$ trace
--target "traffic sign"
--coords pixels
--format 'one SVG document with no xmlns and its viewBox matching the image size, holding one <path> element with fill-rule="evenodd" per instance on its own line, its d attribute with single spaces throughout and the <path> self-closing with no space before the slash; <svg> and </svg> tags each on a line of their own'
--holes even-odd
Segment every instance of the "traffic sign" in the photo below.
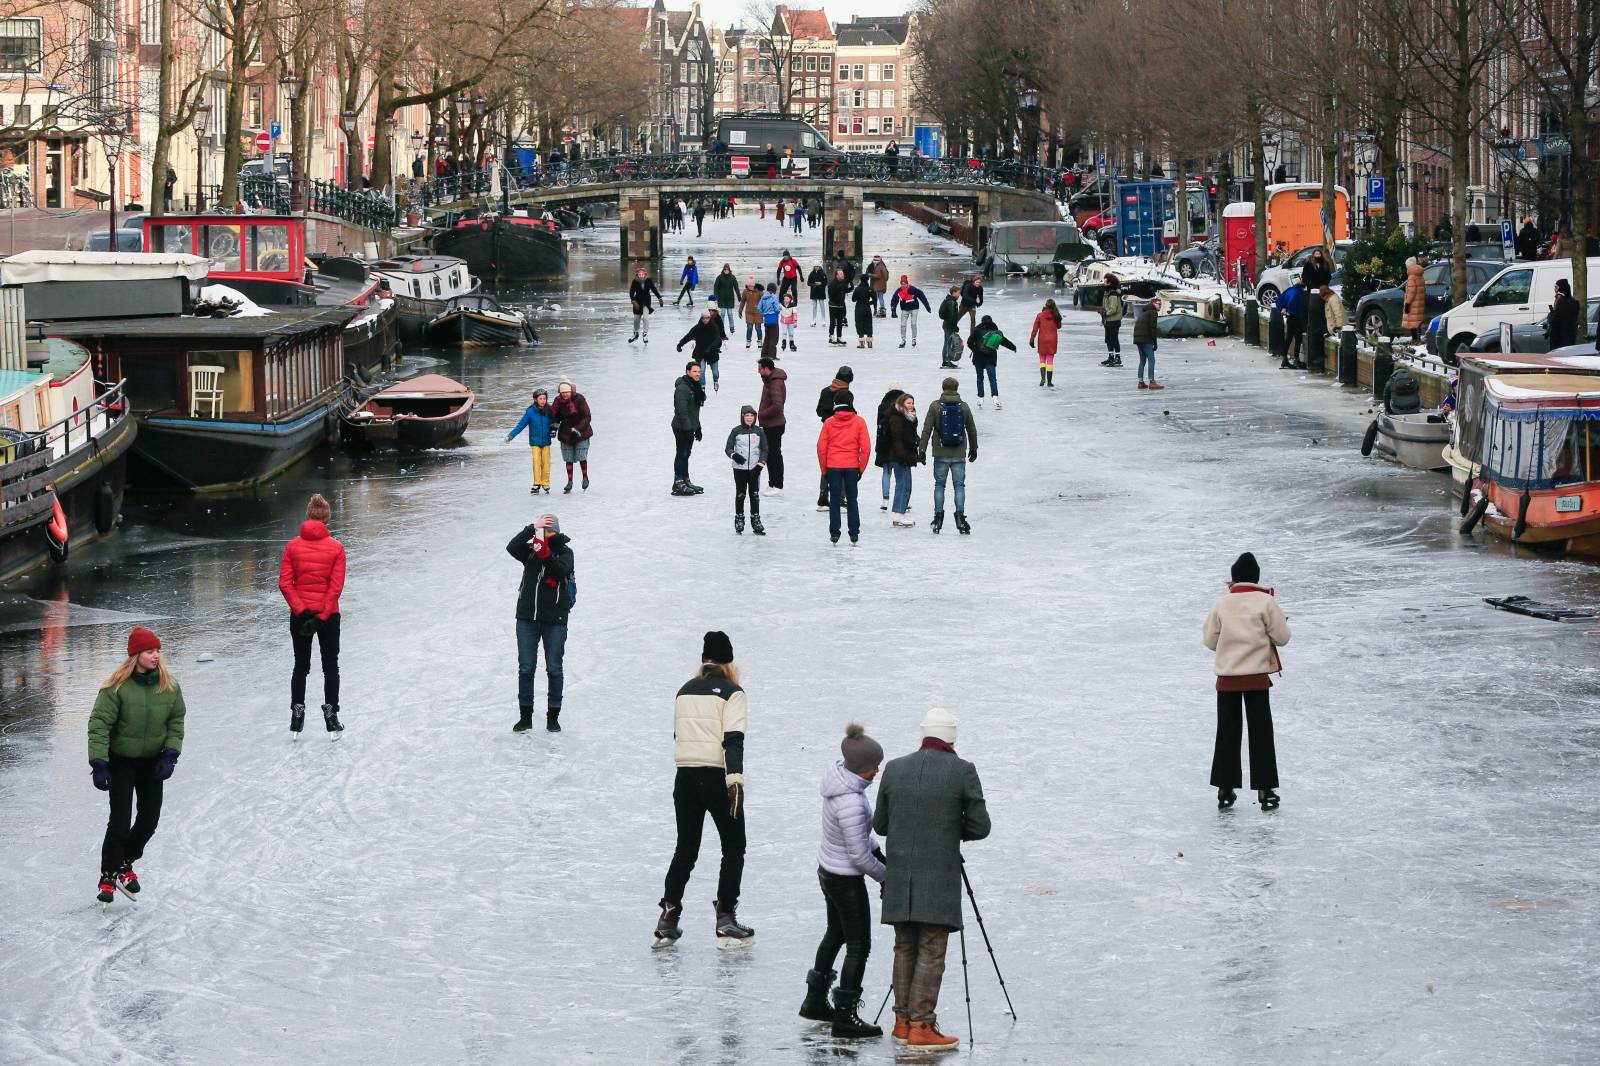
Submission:
<svg viewBox="0 0 1600 1066">
<path fill-rule="evenodd" d="M 1386 178 L 1374 176 L 1368 178 L 1368 206 L 1384 206 L 1386 202 Z"/>
<path fill-rule="evenodd" d="M 1505 262 L 1512 262 L 1515 258 L 1515 245 L 1513 223 L 1510 219 L 1504 219 L 1499 220 L 1503 254 Z"/>
<path fill-rule="evenodd" d="M 1102 172 L 1106 171 L 1107 161 L 1106 154 L 1103 152 L 1098 155 L 1098 170 Z"/>
<path fill-rule="evenodd" d="M 270 134 L 273 139 L 278 138 L 281 134 L 281 125 L 276 119 L 270 123 Z"/>
<path fill-rule="evenodd" d="M 272 145 L 272 136 L 268 133 L 263 131 L 258 133 L 255 139 L 255 147 L 258 152 L 265 153 L 271 149 Z"/>
</svg>

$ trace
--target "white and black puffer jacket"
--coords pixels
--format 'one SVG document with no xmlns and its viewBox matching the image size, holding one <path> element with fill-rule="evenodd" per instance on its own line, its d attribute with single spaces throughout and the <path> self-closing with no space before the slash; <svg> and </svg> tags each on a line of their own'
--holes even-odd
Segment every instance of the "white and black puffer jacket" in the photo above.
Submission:
<svg viewBox="0 0 1600 1066">
<path fill-rule="evenodd" d="M 767 459 L 768 445 L 765 431 L 758 425 L 745 425 L 743 415 L 756 415 L 756 409 L 748 404 L 741 408 L 741 422 L 731 430 L 725 446 L 725 454 L 731 459 L 735 470 L 754 470 Z"/>
<path fill-rule="evenodd" d="M 823 798 L 822 839 L 818 857 L 819 866 L 827 872 L 844 876 L 865 875 L 882 882 L 886 868 L 873 852 L 878 848 L 871 829 L 873 813 L 865 792 L 870 783 L 848 770 L 840 758 L 823 775 L 820 791 Z"/>
</svg>

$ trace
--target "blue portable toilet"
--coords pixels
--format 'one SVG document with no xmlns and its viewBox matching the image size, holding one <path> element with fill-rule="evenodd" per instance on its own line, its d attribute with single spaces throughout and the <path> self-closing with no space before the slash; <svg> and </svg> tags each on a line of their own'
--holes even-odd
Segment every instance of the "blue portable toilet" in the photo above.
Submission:
<svg viewBox="0 0 1600 1066">
<path fill-rule="evenodd" d="M 1165 224 L 1175 219 L 1175 183 L 1169 179 L 1118 183 L 1115 188 L 1117 207 L 1118 241 L 1121 255 L 1152 257 L 1163 249 Z"/>
<path fill-rule="evenodd" d="M 920 124 L 915 127 L 914 134 L 914 147 L 924 158 L 940 158 L 942 154 L 941 134 L 942 127 Z"/>
</svg>

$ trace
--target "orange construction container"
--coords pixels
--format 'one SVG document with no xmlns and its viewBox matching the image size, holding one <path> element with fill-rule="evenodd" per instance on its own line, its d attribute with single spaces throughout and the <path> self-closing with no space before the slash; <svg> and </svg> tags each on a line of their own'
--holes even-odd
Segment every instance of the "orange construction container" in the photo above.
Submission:
<svg viewBox="0 0 1600 1066">
<path fill-rule="evenodd" d="M 1270 254 L 1279 258 L 1309 245 L 1321 243 L 1325 237 L 1321 213 L 1322 186 L 1317 183 L 1270 184 L 1266 189 L 1267 246 Z M 1335 205 L 1332 229 L 1335 241 L 1349 239 L 1349 212 L 1347 191 L 1335 185 Z"/>
</svg>

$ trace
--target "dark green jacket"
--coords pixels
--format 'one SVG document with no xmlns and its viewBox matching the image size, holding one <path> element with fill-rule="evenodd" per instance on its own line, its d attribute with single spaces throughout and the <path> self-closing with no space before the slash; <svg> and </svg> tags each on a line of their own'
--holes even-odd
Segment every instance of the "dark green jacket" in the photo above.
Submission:
<svg viewBox="0 0 1600 1066">
<path fill-rule="evenodd" d="M 719 309 L 737 309 L 740 289 L 737 277 L 731 273 L 719 273 L 715 277 L 713 288 L 713 295 Z"/>
<path fill-rule="evenodd" d="M 88 722 L 88 756 L 91 761 L 114 756 L 140 758 L 156 756 L 165 747 L 181 752 L 184 735 L 185 706 L 180 687 L 175 682 L 171 692 L 157 692 L 155 674 L 147 684 L 134 676 L 115 689 L 100 689 Z"/>
<path fill-rule="evenodd" d="M 1145 304 L 1135 320 L 1133 329 L 1132 340 L 1134 344 L 1146 343 L 1156 345 L 1158 341 L 1157 327 L 1158 321 L 1158 315 L 1153 301 Z"/>
<path fill-rule="evenodd" d="M 920 462 L 925 462 L 931 445 L 933 457 L 937 459 L 966 459 L 977 447 L 978 438 L 974 419 L 970 408 L 961 398 L 958 391 L 944 391 L 936 402 L 923 412 L 921 433 L 918 450 Z M 942 445 L 938 433 L 938 425 L 942 405 L 945 401 L 960 403 L 966 434 L 965 441 L 953 447 Z"/>
<path fill-rule="evenodd" d="M 883 887 L 881 918 L 883 924 L 914 922 L 962 928 L 961 842 L 987 838 L 991 826 L 975 765 L 948 751 L 924 749 L 889 762 L 883 769 L 873 824 L 874 831 L 886 838 L 887 872 Z"/>
</svg>

